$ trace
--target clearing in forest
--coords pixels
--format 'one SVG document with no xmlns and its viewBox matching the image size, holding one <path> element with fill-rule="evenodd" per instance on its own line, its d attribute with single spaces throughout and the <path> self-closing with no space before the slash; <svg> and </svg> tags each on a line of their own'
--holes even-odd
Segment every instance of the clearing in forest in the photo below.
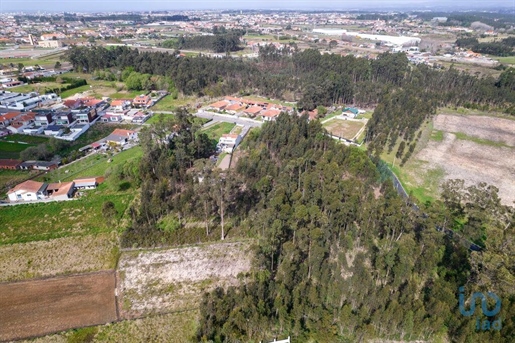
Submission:
<svg viewBox="0 0 515 343">
<path fill-rule="evenodd" d="M 350 140 L 353 140 L 359 132 L 363 127 L 364 123 L 360 121 L 340 119 L 338 118 L 334 118 L 322 124 L 324 127 L 331 135 L 339 137 Z"/>
<path fill-rule="evenodd" d="M 198 308 L 202 294 L 212 290 L 217 287 L 225 287 L 239 284 L 240 278 L 250 271 L 251 265 L 251 245 L 247 242 L 232 242 L 209 244 L 173 249 L 146 251 L 131 251 L 122 253 L 119 263 L 119 273 L 120 279 L 118 292 L 121 296 L 120 305 L 120 316 L 127 319 L 153 313 L 161 313 Z"/>
<path fill-rule="evenodd" d="M 464 179 L 467 186 L 483 182 L 496 186 L 499 190 L 499 195 L 503 204 L 512 204 L 515 199 L 515 147 L 515 121 L 510 119 L 486 116 L 440 114 L 433 119 L 433 131 L 428 142 L 403 169 L 409 174 L 408 178 L 418 186 L 424 183 L 424 175 L 433 173 L 437 170 L 441 171 L 438 178 L 432 181 L 439 187 L 445 180 L 454 179 Z M 418 168 L 413 168 L 414 164 Z"/>
</svg>

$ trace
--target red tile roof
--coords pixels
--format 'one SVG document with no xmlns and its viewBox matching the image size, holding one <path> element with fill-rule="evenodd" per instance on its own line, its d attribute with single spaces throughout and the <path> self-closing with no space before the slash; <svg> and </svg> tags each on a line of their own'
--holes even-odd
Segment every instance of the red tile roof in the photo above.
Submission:
<svg viewBox="0 0 515 343">
<path fill-rule="evenodd" d="M 15 186 L 15 187 L 8 191 L 8 193 L 13 193 L 17 191 L 23 190 L 24 191 L 35 193 L 41 189 L 44 184 L 44 183 L 39 182 L 31 180 L 27 180 Z"/>
</svg>

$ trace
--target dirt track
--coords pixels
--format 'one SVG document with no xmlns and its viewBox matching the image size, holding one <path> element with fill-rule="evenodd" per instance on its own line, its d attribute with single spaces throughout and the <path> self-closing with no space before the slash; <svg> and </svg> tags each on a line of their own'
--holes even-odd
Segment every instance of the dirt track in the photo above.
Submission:
<svg viewBox="0 0 515 343">
<path fill-rule="evenodd" d="M 97 273 L 38 280 L 0 284 L 0 341 L 17 339 L 38 336 L 71 328 L 108 323 L 117 320 L 114 291 L 115 285 L 114 272 L 101 272 Z"/>
<path fill-rule="evenodd" d="M 483 182 L 494 185 L 499 189 L 499 195 L 503 203 L 513 205 L 515 198 L 515 121 L 506 119 L 483 116 L 438 115 L 434 120 L 434 129 L 443 131 L 443 141 L 429 141 L 428 145 L 416 155 L 416 159 L 429 162 L 428 168 L 441 167 L 445 172 L 445 179 L 464 179 L 466 186 Z M 490 144 L 482 144 L 466 139 L 458 139 L 455 134 L 457 132 L 493 142 L 498 142 L 505 146 L 494 146 Z"/>
</svg>

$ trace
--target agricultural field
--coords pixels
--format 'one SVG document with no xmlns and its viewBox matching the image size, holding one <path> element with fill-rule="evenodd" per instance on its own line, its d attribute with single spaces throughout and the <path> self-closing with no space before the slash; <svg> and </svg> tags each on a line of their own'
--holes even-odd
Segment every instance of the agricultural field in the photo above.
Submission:
<svg viewBox="0 0 515 343">
<path fill-rule="evenodd" d="M 180 107 L 193 107 L 198 100 L 198 98 L 190 96 L 180 96 L 175 99 L 172 95 L 167 95 L 154 105 L 152 108 L 153 111 L 172 111 Z"/>
<path fill-rule="evenodd" d="M 77 161 L 47 173 L 37 178 L 36 180 L 47 182 L 72 181 L 77 178 L 101 176 L 105 176 L 107 170 L 116 166 L 121 165 L 129 161 L 140 159 L 143 153 L 141 146 L 136 146 L 130 149 L 125 150 L 113 156 L 96 153 Z"/>
<path fill-rule="evenodd" d="M 515 161 L 512 157 L 515 153 L 515 121 L 507 118 L 492 117 L 485 115 L 461 115 L 442 113 L 435 117 L 423 136 L 427 136 L 427 139 L 422 138 L 413 157 L 402 167 L 395 166 L 394 170 L 406 187 L 408 192 L 413 191 L 414 195 L 422 201 L 431 200 L 439 196 L 441 184 L 446 180 L 453 179 L 464 179 L 466 187 L 483 181 L 499 188 L 499 196 L 503 204 L 511 204 L 515 199 L 515 183 L 510 175 L 515 174 Z"/>
<path fill-rule="evenodd" d="M 53 239 L 57 238 L 110 232 L 122 228 L 125 223 L 124 213 L 135 195 L 130 192 L 110 192 L 98 190 L 89 191 L 82 197 L 76 200 L 27 204 L 0 207 L 0 245 L 10 244 Z M 108 224 L 102 213 L 102 204 L 107 201 L 113 201 L 118 215 Z"/>
<path fill-rule="evenodd" d="M 339 137 L 344 138 L 350 140 L 354 139 L 355 137 L 365 125 L 365 123 L 360 121 L 348 120 L 343 120 L 338 118 L 334 118 L 324 123 L 323 125 L 330 134 Z"/>
<path fill-rule="evenodd" d="M 0 271 L 0 282 L 8 282 L 34 278 L 50 277 L 59 275 L 74 274 L 113 269 L 115 268 L 118 255 L 119 238 L 116 232 L 95 235 L 88 235 L 80 237 L 67 237 L 50 240 L 0 246 Z"/>
<path fill-rule="evenodd" d="M 21 341 L 25 343 L 49 343 L 92 342 L 122 342 L 126 343 L 157 342 L 180 343 L 191 342 L 190 338 L 195 336 L 199 313 L 196 309 L 191 311 L 183 311 L 175 313 L 161 314 L 133 320 L 127 320 L 110 324 L 71 330 L 61 333 L 38 338 L 33 340 Z"/>
<path fill-rule="evenodd" d="M 123 252 L 119 262 L 119 274 L 120 314 L 122 318 L 129 319 L 152 313 L 160 313 L 198 308 L 198 304 L 203 293 L 211 290 L 219 286 L 223 287 L 239 284 L 240 278 L 250 271 L 251 265 L 251 242 L 232 242 L 230 243 L 214 243 L 174 249 L 147 251 L 133 251 Z"/>
<path fill-rule="evenodd" d="M 71 276 L 0 284 L 0 323 L 0 340 L 4 341 L 42 335 L 72 328 L 109 323 L 117 319 L 114 291 L 115 285 L 114 271 L 76 276 Z"/>
<path fill-rule="evenodd" d="M 0 159 L 19 159 L 20 157 L 20 153 L 24 150 L 31 146 L 35 146 L 31 144 L 17 143 L 13 143 L 4 141 L 0 141 Z"/>
</svg>

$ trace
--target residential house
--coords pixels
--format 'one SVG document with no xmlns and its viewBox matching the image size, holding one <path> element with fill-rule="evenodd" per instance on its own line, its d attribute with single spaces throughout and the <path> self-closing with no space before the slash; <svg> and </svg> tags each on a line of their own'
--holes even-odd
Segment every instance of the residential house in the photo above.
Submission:
<svg viewBox="0 0 515 343">
<path fill-rule="evenodd" d="M 107 102 L 106 101 L 93 98 L 84 98 L 83 101 L 84 106 L 89 107 L 96 109 L 100 109 L 104 108 L 107 104 Z"/>
<path fill-rule="evenodd" d="M 108 112 L 102 116 L 100 120 L 103 122 L 115 122 L 115 123 L 123 121 L 123 115 L 120 113 L 116 113 Z"/>
<path fill-rule="evenodd" d="M 151 106 L 153 101 L 152 100 L 148 95 L 139 95 L 133 99 L 132 105 L 135 107 L 144 107 L 146 108 Z"/>
<path fill-rule="evenodd" d="M 27 180 L 17 185 L 13 188 L 7 192 L 8 197 L 11 202 L 22 201 L 32 201 L 36 200 L 45 199 L 47 195 L 46 190 L 47 185 L 48 184 L 31 180 Z"/>
<path fill-rule="evenodd" d="M 34 113 L 30 113 L 26 114 L 16 118 L 7 128 L 11 133 L 24 133 L 24 130 L 28 128 L 33 125 L 34 121 L 35 115 Z"/>
<path fill-rule="evenodd" d="M 76 179 L 73 181 L 75 185 L 75 189 L 93 189 L 97 187 L 98 185 L 104 181 L 104 177 L 91 177 L 89 178 L 82 178 Z"/>
<path fill-rule="evenodd" d="M 21 112 L 9 112 L 2 115 L 0 115 L 0 127 L 7 127 L 11 125 L 11 123 L 15 121 L 15 119 L 21 116 Z"/>
<path fill-rule="evenodd" d="M 228 113 L 235 114 L 238 112 L 239 112 L 245 108 L 241 103 L 233 103 L 225 108 L 225 109 Z"/>
<path fill-rule="evenodd" d="M 122 112 L 130 108 L 131 104 L 131 101 L 129 100 L 124 99 L 120 99 L 118 100 L 113 100 L 111 103 L 111 110 L 117 112 Z"/>
<path fill-rule="evenodd" d="M 56 121 L 56 125 L 70 125 L 73 121 L 73 116 L 70 110 L 67 112 L 60 112 L 55 115 Z"/>
<path fill-rule="evenodd" d="M 53 122 L 52 114 L 49 112 L 39 112 L 35 114 L 35 121 L 34 121 L 36 126 L 41 127 L 41 126 L 45 127 L 49 125 Z"/>
<path fill-rule="evenodd" d="M 250 117 L 253 118 L 257 116 L 263 109 L 261 106 L 252 106 L 242 111 Z"/>
<path fill-rule="evenodd" d="M 82 105 L 83 107 L 83 103 L 82 99 L 68 99 L 62 102 L 67 107 L 72 110 L 80 108 Z"/>
<path fill-rule="evenodd" d="M 129 142 L 128 141 L 137 139 L 137 133 L 136 131 L 121 129 L 115 129 L 109 136 L 105 138 L 106 142 L 109 143 L 114 143 L 120 145 L 124 145 Z"/>
<path fill-rule="evenodd" d="M 238 134 L 223 134 L 220 138 L 218 143 L 217 146 L 220 150 L 228 153 L 232 153 L 233 151 L 238 145 L 241 141 L 242 140 L 242 136 Z"/>
<path fill-rule="evenodd" d="M 75 115 L 76 121 L 79 123 L 90 123 L 94 121 L 96 119 L 97 115 L 96 110 L 92 108 L 84 108 L 86 109 L 72 111 Z"/>
<path fill-rule="evenodd" d="M 344 107 L 342 114 L 348 117 L 353 118 L 357 117 L 359 113 L 359 110 L 355 108 L 350 107 L 346 107 L 345 109 Z"/>
<path fill-rule="evenodd" d="M 49 183 L 46 189 L 47 196 L 51 199 L 56 200 L 66 200 L 73 197 L 74 187 L 74 182 L 61 182 L 57 183 Z"/>
<path fill-rule="evenodd" d="M 230 104 L 229 101 L 222 100 L 214 103 L 208 106 L 208 109 L 210 109 L 214 110 L 219 111 L 223 110 Z"/>
<path fill-rule="evenodd" d="M 43 131 L 45 136 L 58 136 L 62 134 L 64 130 L 63 131 L 63 126 L 59 125 L 49 125 L 45 127 Z"/>
<path fill-rule="evenodd" d="M 58 162 L 53 161 L 47 162 L 49 161 L 26 161 L 22 163 L 21 163 L 19 167 L 20 169 L 25 170 L 42 170 L 47 171 L 57 169 L 58 165 Z"/>
<path fill-rule="evenodd" d="M 258 114 L 258 116 L 260 116 L 262 117 L 264 121 L 274 121 L 278 117 L 281 112 L 280 110 L 273 109 L 269 109 L 265 111 Z"/>
<path fill-rule="evenodd" d="M 21 160 L 5 159 L 0 159 L 0 169 L 5 169 L 14 170 L 19 169 L 19 167 L 22 162 Z"/>
</svg>

